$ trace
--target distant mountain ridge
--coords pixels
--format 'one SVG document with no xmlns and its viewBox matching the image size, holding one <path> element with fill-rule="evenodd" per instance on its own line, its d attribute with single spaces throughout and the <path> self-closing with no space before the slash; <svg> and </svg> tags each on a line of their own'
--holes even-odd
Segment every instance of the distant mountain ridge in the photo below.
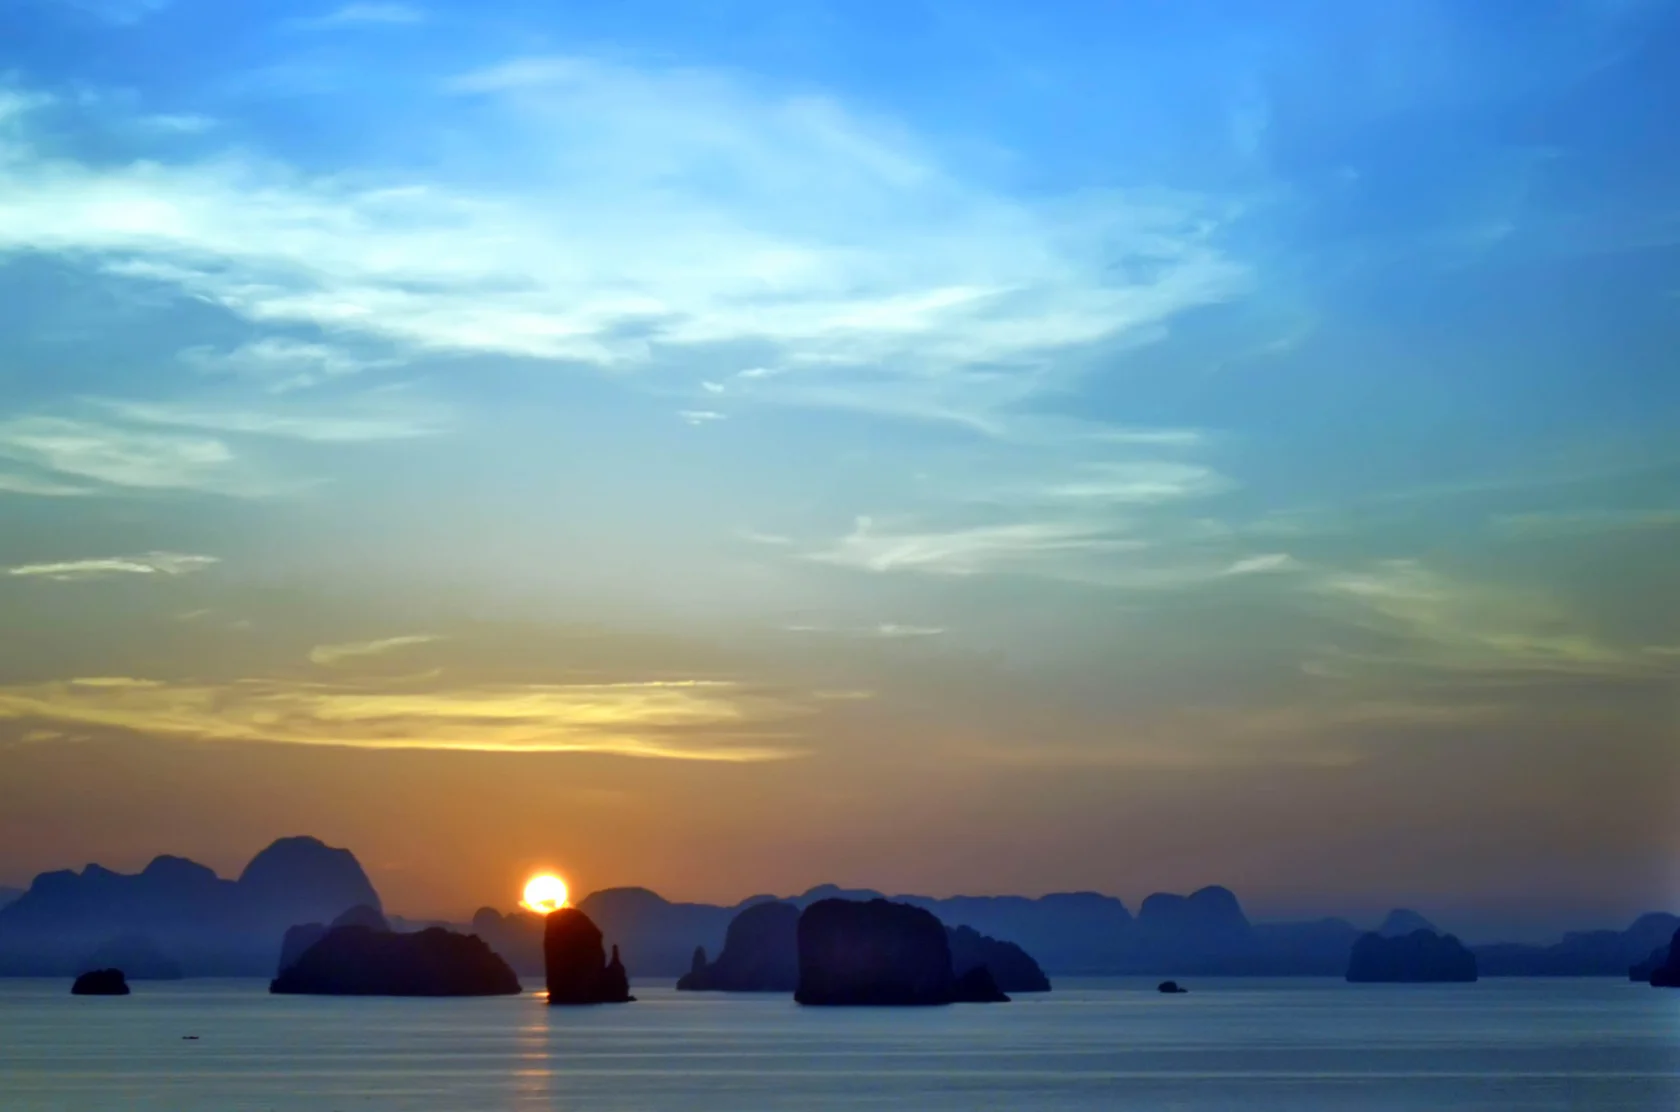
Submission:
<svg viewBox="0 0 1680 1112">
<path fill-rule="evenodd" d="M 786 899 L 763 893 L 729 906 L 670 901 L 646 888 L 609 888 L 592 893 L 578 903 L 639 976 L 676 977 L 691 970 L 696 946 L 718 955 L 732 918 L 748 907 L 780 900 L 803 909 L 822 899 L 889 899 L 929 911 L 950 928 L 965 928 L 1024 949 L 1050 975 L 1154 975 L 1172 977 L 1231 975 L 1343 975 L 1361 929 L 1340 917 L 1298 922 L 1251 922 L 1231 890 L 1211 885 L 1185 895 L 1157 892 L 1142 902 L 1135 917 L 1120 899 L 1087 890 L 1036 897 L 895 895 L 823 884 Z M 330 922 L 354 906 L 383 911 L 381 900 L 353 854 L 308 837 L 282 838 L 258 853 L 234 881 L 181 856 L 158 856 L 138 874 L 120 874 L 96 865 L 42 874 L 8 904 L 0 889 L 0 975 L 70 976 L 93 954 L 108 953 L 115 940 L 178 965 L 186 975 L 272 975 L 288 928 Z M 1499 945 L 1473 947 L 1483 976 L 1594 975 L 1622 977 L 1680 928 L 1680 916 L 1653 912 L 1623 931 L 1575 932 L 1553 946 Z M 523 975 L 541 974 L 541 916 L 482 909 L 468 925 L 443 924 L 477 933 Z M 1392 911 L 1375 933 L 1388 935 L 1435 928 L 1416 911 Z M 392 916 L 392 928 L 403 932 L 422 924 Z"/>
<path fill-rule="evenodd" d="M 379 910 L 381 900 L 353 854 L 308 836 L 278 839 L 255 856 L 236 881 L 222 878 L 206 866 L 174 855 L 158 856 L 138 874 L 121 874 L 92 863 L 79 872 L 64 870 L 40 874 L 23 894 L 0 910 L 0 975 L 73 976 L 87 957 L 119 938 L 145 944 L 190 975 L 266 975 L 272 972 L 285 930 L 299 923 L 330 921 L 349 908 L 362 904 Z"/>
</svg>

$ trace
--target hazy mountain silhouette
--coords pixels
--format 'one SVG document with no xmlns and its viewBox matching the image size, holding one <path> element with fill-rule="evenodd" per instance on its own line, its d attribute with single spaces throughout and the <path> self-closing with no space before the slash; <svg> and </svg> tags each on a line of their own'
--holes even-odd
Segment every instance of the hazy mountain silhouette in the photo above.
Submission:
<svg viewBox="0 0 1680 1112">
<path fill-rule="evenodd" d="M 79 960 L 77 973 L 108 968 L 120 969 L 129 980 L 178 980 L 185 975 L 180 964 L 162 952 L 148 936 L 136 934 L 127 934 L 109 940 Z"/>
<path fill-rule="evenodd" d="M 1474 982 L 1479 978 L 1476 957 L 1452 935 L 1441 935 L 1429 929 L 1420 929 L 1404 935 L 1386 936 L 1379 933 L 1368 933 L 1358 940 L 1350 956 L 1346 980 L 1358 983 L 1413 983 Z"/>
<path fill-rule="evenodd" d="M 91 863 L 79 873 L 67 870 L 40 874 L 24 894 L 0 910 L 0 974 L 69 976 L 81 971 L 76 966 L 111 940 L 131 935 L 143 936 L 161 957 L 178 964 L 187 975 L 272 975 L 285 930 L 300 923 L 329 921 L 354 905 L 380 908 L 380 899 L 352 854 L 307 837 L 283 838 L 259 853 L 236 880 L 222 879 L 207 867 L 177 856 L 159 856 L 137 874 L 120 874 Z"/>
<path fill-rule="evenodd" d="M 1621 976 L 1667 942 L 1680 927 L 1680 917 L 1665 913 L 1650 913 L 1640 917 L 1624 931 L 1601 930 L 1567 933 L 1561 942 L 1545 947 L 1514 944 L 1496 944 L 1473 947 L 1483 976 Z"/>
<path fill-rule="evenodd" d="M 1435 925 L 1418 913 L 1408 909 L 1396 909 L 1390 911 L 1375 933 L 1381 936 L 1390 938 L 1408 935 L 1420 930 L 1438 933 Z"/>
<path fill-rule="evenodd" d="M 3 908 L 13 902 L 24 893 L 25 889 L 18 888 L 7 886 L 0 886 L 0 908 Z"/>
</svg>

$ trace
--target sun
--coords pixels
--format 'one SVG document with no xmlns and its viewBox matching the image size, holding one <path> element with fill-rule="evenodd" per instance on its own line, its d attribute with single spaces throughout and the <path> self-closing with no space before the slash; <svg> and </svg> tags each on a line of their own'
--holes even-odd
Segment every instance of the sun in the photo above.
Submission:
<svg viewBox="0 0 1680 1112">
<path fill-rule="evenodd" d="M 522 906 L 532 911 L 545 914 L 567 906 L 568 890 L 566 883 L 559 877 L 551 874 L 543 874 L 531 878 L 526 885 L 523 892 Z"/>
</svg>

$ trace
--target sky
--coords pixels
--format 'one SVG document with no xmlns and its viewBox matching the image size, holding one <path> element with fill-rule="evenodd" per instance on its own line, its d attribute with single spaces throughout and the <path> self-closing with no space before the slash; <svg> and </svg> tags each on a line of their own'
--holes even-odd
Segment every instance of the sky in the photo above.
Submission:
<svg viewBox="0 0 1680 1112">
<path fill-rule="evenodd" d="M 1680 6 L 1667 0 L 1029 3 L 1015 0 L 627 0 L 623 3 L 11 0 L 0 14 L 0 883 L 93 861 L 130 869 L 169 851 L 233 872 L 273 837 L 306 832 L 356 851 L 393 910 L 438 916 L 511 903 L 531 868 L 558 868 L 578 891 L 629 884 L 716 902 L 830 882 L 933 894 L 1104 890 L 1128 900 L 1221 882 L 1258 918 L 1416 908 L 1474 935 L 1621 924 L 1643 910 L 1680 908 L 1680 233 Z"/>
</svg>

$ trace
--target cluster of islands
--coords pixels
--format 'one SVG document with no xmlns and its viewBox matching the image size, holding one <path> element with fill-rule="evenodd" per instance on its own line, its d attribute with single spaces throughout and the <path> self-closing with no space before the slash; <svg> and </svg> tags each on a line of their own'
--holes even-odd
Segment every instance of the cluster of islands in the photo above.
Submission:
<svg viewBox="0 0 1680 1112">
<path fill-rule="evenodd" d="M 1050 992 L 1050 975 L 1146 974 L 1168 976 L 1335 975 L 1357 983 L 1452 983 L 1492 976 L 1615 975 L 1660 987 L 1680 987 L 1680 917 L 1659 913 L 1642 916 L 1625 931 L 1579 932 L 1552 946 L 1468 946 L 1409 911 L 1395 911 L 1375 930 L 1361 931 L 1340 919 L 1255 925 L 1226 888 L 1150 896 L 1134 917 L 1119 900 L 1092 893 L 939 899 L 820 887 L 793 898 L 755 897 L 732 907 L 668 902 L 645 889 L 609 889 L 551 913 L 481 909 L 468 924 L 420 923 L 391 918 L 352 853 L 301 837 L 281 839 L 258 854 L 234 881 L 181 857 L 159 857 L 137 875 L 97 867 L 41 874 L 26 891 L 0 894 L 0 976 L 66 976 L 78 995 L 126 995 L 131 981 L 199 976 L 267 976 L 273 994 L 476 996 L 519 994 L 522 976 L 543 978 L 551 1006 L 632 1002 L 630 969 L 645 977 L 677 977 L 678 990 L 790 994 L 800 1004 L 898 1006 L 1007 1002 L 1012 994 Z M 1186 992 L 1176 979 L 1159 985 L 1166 995 Z"/>
</svg>

